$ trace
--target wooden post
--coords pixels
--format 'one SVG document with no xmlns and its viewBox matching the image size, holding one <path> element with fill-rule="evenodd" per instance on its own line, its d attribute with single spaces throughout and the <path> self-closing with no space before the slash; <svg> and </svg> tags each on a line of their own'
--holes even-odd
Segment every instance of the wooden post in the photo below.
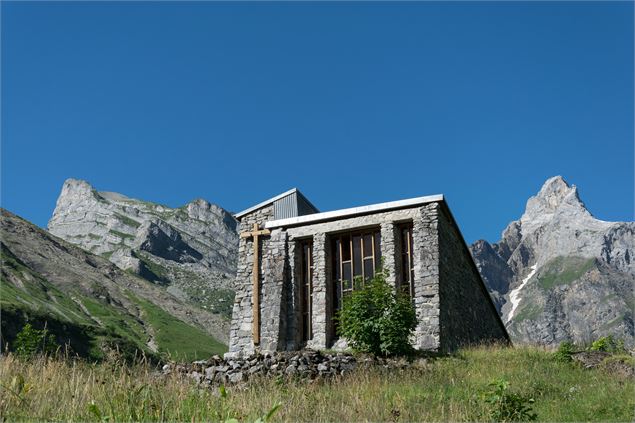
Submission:
<svg viewBox="0 0 635 423">
<path fill-rule="evenodd" d="M 252 232 L 247 231 L 240 234 L 241 238 L 253 238 L 253 260 L 252 279 L 253 283 L 252 290 L 252 312 L 253 316 L 252 331 L 253 343 L 257 346 L 260 342 L 260 324 L 259 279 L 259 237 L 261 236 L 270 235 L 270 231 L 267 229 L 260 230 L 258 224 L 254 223 Z"/>
</svg>

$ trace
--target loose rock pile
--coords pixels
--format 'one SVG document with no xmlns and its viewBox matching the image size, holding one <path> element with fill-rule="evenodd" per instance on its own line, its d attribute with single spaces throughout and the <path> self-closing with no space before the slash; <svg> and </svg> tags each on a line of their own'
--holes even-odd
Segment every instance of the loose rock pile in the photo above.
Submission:
<svg viewBox="0 0 635 423">
<path fill-rule="evenodd" d="M 357 357 L 347 353 L 322 353 L 318 351 L 305 350 L 292 352 L 256 353 L 245 357 L 225 359 L 216 355 L 207 360 L 196 361 L 188 364 L 176 364 L 172 363 L 164 365 L 162 370 L 163 374 L 177 373 L 188 376 L 200 384 L 207 385 L 233 384 L 242 383 L 255 376 L 286 377 L 296 377 L 306 379 L 328 378 L 348 373 L 357 368 L 367 368 L 375 366 L 387 369 L 401 369 L 412 366 L 426 366 L 427 360 L 423 358 L 410 362 L 405 359 L 380 358 L 369 356 L 361 356 Z"/>
<path fill-rule="evenodd" d="M 633 355 L 632 352 L 630 361 L 627 354 L 617 355 L 606 352 L 596 351 L 583 351 L 572 354 L 572 358 L 575 362 L 579 362 L 584 368 L 589 369 L 599 368 L 603 367 L 610 372 L 620 374 L 627 377 L 635 377 L 635 368 L 632 359 Z M 610 360 L 611 356 L 615 359 Z"/>
</svg>

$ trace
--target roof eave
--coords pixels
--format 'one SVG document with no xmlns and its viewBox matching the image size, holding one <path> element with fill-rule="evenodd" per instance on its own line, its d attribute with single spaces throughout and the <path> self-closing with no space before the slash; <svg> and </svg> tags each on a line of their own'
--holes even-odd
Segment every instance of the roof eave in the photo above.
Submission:
<svg viewBox="0 0 635 423">
<path fill-rule="evenodd" d="M 269 229 L 310 224 L 367 214 L 369 214 L 397 209 L 417 206 L 433 202 L 440 202 L 445 200 L 443 194 L 433 195 L 370 205 L 350 208 L 331 211 L 290 218 L 276 220 L 270 221 L 265 224 L 265 228 Z"/>
</svg>

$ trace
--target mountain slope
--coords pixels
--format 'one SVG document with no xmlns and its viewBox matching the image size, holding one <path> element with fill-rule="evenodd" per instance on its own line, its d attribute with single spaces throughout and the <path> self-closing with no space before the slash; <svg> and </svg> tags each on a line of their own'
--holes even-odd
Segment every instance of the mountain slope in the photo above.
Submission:
<svg viewBox="0 0 635 423">
<path fill-rule="evenodd" d="M 510 223 L 504 231 L 501 240 L 492 245 L 482 239 L 471 246 L 471 252 L 484 279 L 490 290 L 510 334 L 515 342 L 554 345 L 565 340 L 584 343 L 609 333 L 623 339 L 631 346 L 634 342 L 633 316 L 635 279 L 635 222 L 604 222 L 593 217 L 579 198 L 576 186 L 569 185 L 558 175 L 546 181 L 538 194 L 528 200 L 525 212 L 519 220 Z"/>
<path fill-rule="evenodd" d="M 182 207 L 174 209 L 157 204 L 129 198 L 117 193 L 97 191 L 85 181 L 68 179 L 64 184 L 48 227 L 51 233 L 96 254 L 108 259 L 122 269 L 130 271 L 148 280 L 165 286 L 170 293 L 201 308 L 221 315 L 229 319 L 234 295 L 233 284 L 236 268 L 238 241 L 236 222 L 230 213 L 201 199 L 193 201 Z"/>
<path fill-rule="evenodd" d="M 0 302 L 2 314 L 2 334 L 4 342 L 10 341 L 25 321 L 45 322 L 61 342 L 69 342 L 75 351 L 82 355 L 97 357 L 106 349 L 115 345 L 128 351 L 167 352 L 183 357 L 204 357 L 224 351 L 227 338 L 226 321 L 219 316 L 196 308 L 172 296 L 162 288 L 127 272 L 121 270 L 104 258 L 91 254 L 56 237 L 11 213 L 1 208 L 2 221 L 0 226 L 2 262 L 0 286 Z"/>
</svg>

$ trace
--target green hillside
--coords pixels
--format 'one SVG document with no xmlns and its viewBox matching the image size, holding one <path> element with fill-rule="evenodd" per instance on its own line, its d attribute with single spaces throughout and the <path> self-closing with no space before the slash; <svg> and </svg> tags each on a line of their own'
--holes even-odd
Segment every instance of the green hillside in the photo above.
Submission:
<svg viewBox="0 0 635 423">
<path fill-rule="evenodd" d="M 167 309 L 187 314 L 190 309 L 167 294 L 163 288 L 121 271 L 105 260 L 60 240 L 12 214 L 3 211 L 0 251 L 1 268 L 0 277 L 0 303 L 2 336 L 0 348 L 10 348 L 17 334 L 27 322 L 38 328 L 46 327 L 55 337 L 59 346 L 67 346 L 71 352 L 93 360 L 103 359 L 107 351 L 116 349 L 129 358 L 142 353 L 155 359 L 168 357 L 181 360 L 204 358 L 225 352 L 227 347 L 197 325 L 165 311 Z"/>
</svg>

